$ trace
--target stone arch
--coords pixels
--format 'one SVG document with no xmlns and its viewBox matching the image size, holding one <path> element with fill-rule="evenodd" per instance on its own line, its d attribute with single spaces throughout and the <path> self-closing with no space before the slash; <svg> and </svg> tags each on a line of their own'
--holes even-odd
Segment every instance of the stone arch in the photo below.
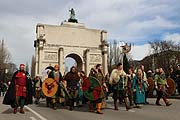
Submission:
<svg viewBox="0 0 180 120">
<path fill-rule="evenodd" d="M 66 57 L 70 57 L 74 59 L 77 63 L 77 65 L 78 71 L 83 70 L 86 74 L 89 73 L 90 69 L 96 65 L 97 64 L 102 64 L 104 73 L 105 74 L 108 72 L 107 67 L 107 58 L 108 50 L 107 37 L 107 33 L 105 30 L 95 29 L 86 28 L 84 24 L 82 23 L 63 22 L 61 25 L 56 25 L 38 24 L 36 27 L 36 40 L 34 41 L 35 53 L 35 74 L 41 74 L 41 71 L 46 67 L 50 65 L 60 64 L 60 70 L 62 74 L 65 72 L 64 65 L 65 67 L 65 59 Z"/>
</svg>

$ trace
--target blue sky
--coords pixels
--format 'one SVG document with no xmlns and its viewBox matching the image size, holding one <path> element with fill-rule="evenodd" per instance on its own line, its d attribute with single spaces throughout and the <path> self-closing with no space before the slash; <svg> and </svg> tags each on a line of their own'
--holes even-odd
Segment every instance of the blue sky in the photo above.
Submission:
<svg viewBox="0 0 180 120">
<path fill-rule="evenodd" d="M 144 57 L 150 53 L 148 42 L 150 41 L 162 39 L 163 40 L 172 40 L 177 43 L 180 43 L 180 0 L 0 0 L 0 38 L 4 38 L 6 45 L 12 56 L 11 60 L 17 64 L 29 62 L 30 65 L 31 58 L 34 53 L 33 41 L 35 40 L 35 28 L 37 23 L 41 23 L 57 25 L 63 21 L 69 19 L 69 8 L 75 8 L 76 16 L 79 22 L 84 23 L 88 28 L 103 29 L 107 30 L 109 40 L 115 39 L 120 41 L 124 41 L 129 43 L 133 43 L 134 45 L 131 52 L 133 59 L 140 60 Z"/>
</svg>

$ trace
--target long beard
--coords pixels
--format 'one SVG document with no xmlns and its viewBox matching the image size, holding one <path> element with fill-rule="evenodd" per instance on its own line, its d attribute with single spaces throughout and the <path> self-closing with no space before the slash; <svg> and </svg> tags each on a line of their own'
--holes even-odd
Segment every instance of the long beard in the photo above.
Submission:
<svg viewBox="0 0 180 120">
<path fill-rule="evenodd" d="M 102 73 L 102 70 L 100 69 L 97 70 L 99 71 L 97 72 Z"/>
<path fill-rule="evenodd" d="M 20 70 L 20 72 L 24 72 L 26 70 Z"/>
</svg>

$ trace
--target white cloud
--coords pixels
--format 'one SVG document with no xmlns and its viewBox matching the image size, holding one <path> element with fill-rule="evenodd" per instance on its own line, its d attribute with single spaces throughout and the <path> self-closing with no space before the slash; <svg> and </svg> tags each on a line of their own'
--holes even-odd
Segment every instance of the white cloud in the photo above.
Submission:
<svg viewBox="0 0 180 120">
<path fill-rule="evenodd" d="M 156 35 L 159 37 L 165 32 L 171 31 L 179 29 L 180 24 L 179 20 L 180 16 L 179 12 L 180 8 L 179 6 L 180 2 L 179 0 L 139 0 L 88 0 L 69 0 L 71 1 L 63 0 L 52 0 L 54 1 L 46 0 L 32 0 L 28 1 L 20 0 L 16 1 L 8 0 L 0 0 L 0 13 L 1 17 L 0 22 L 0 38 L 5 38 L 8 47 L 12 53 L 13 60 L 17 64 L 32 60 L 28 58 L 30 58 L 34 51 L 33 44 L 35 37 L 35 27 L 37 23 L 54 24 L 59 24 L 66 19 L 67 20 L 69 16 L 68 10 L 73 7 L 75 10 L 77 19 L 81 22 L 85 24 L 88 28 L 103 29 L 108 30 L 108 39 L 119 39 L 128 42 L 133 42 L 136 44 L 144 44 L 149 40 Z M 138 54 L 133 50 L 132 52 L 135 59 L 141 59 L 146 56 L 146 51 L 141 51 L 142 49 L 146 49 L 145 44 L 141 46 L 134 46 L 135 51 L 142 54 Z"/>
<path fill-rule="evenodd" d="M 176 43 L 178 43 L 176 44 L 180 43 L 180 33 L 176 33 L 172 34 L 168 34 L 163 37 L 163 40 L 171 40 Z"/>
<path fill-rule="evenodd" d="M 156 16 L 155 18 L 151 20 L 141 21 L 137 21 L 133 22 L 127 26 L 129 29 L 134 29 L 138 31 L 136 32 L 142 31 L 146 29 L 148 30 L 152 30 L 152 29 L 154 30 L 159 29 L 157 30 L 161 29 L 168 28 L 166 29 L 176 28 L 180 27 L 179 25 L 174 24 L 170 21 L 166 20 L 166 19 L 159 16 Z"/>
<path fill-rule="evenodd" d="M 141 60 L 146 56 L 150 54 L 150 45 L 149 44 L 146 44 L 142 45 L 138 45 L 132 46 L 132 48 L 130 53 L 132 54 L 133 60 Z"/>
</svg>

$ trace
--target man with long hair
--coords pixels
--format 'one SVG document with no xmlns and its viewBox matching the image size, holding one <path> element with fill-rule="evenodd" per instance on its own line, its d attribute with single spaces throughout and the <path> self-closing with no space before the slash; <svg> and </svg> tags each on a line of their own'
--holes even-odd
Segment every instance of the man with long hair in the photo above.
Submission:
<svg viewBox="0 0 180 120">
<path fill-rule="evenodd" d="M 120 97 L 124 99 L 125 106 L 127 111 L 132 107 L 129 107 L 128 102 L 127 86 L 127 76 L 123 69 L 123 67 L 122 63 L 118 63 L 117 66 L 117 68 L 113 69 L 112 73 L 111 73 L 109 82 L 112 86 L 113 88 L 113 93 L 114 105 L 114 109 L 117 110 L 118 110 L 118 105 L 117 100 L 119 99 L 120 102 Z"/>
<path fill-rule="evenodd" d="M 80 77 L 78 74 L 77 68 L 74 66 L 72 66 L 70 72 L 69 72 L 66 74 L 64 79 L 67 81 L 67 88 L 69 95 L 68 99 L 68 103 L 70 107 L 69 109 L 72 110 L 74 109 L 74 104 L 77 100 L 78 94 L 78 88 Z"/>
<path fill-rule="evenodd" d="M 93 67 L 90 72 L 89 77 L 92 77 L 90 76 L 94 77 L 100 82 L 102 90 L 101 95 L 99 99 L 95 101 L 96 105 L 97 113 L 99 114 L 103 114 L 101 111 L 102 105 L 104 105 L 104 109 L 106 104 L 105 98 L 105 94 L 103 89 L 106 89 L 107 92 L 107 87 L 105 83 L 105 77 L 102 70 L 102 65 L 101 64 L 97 64 L 94 69 Z"/>
</svg>

